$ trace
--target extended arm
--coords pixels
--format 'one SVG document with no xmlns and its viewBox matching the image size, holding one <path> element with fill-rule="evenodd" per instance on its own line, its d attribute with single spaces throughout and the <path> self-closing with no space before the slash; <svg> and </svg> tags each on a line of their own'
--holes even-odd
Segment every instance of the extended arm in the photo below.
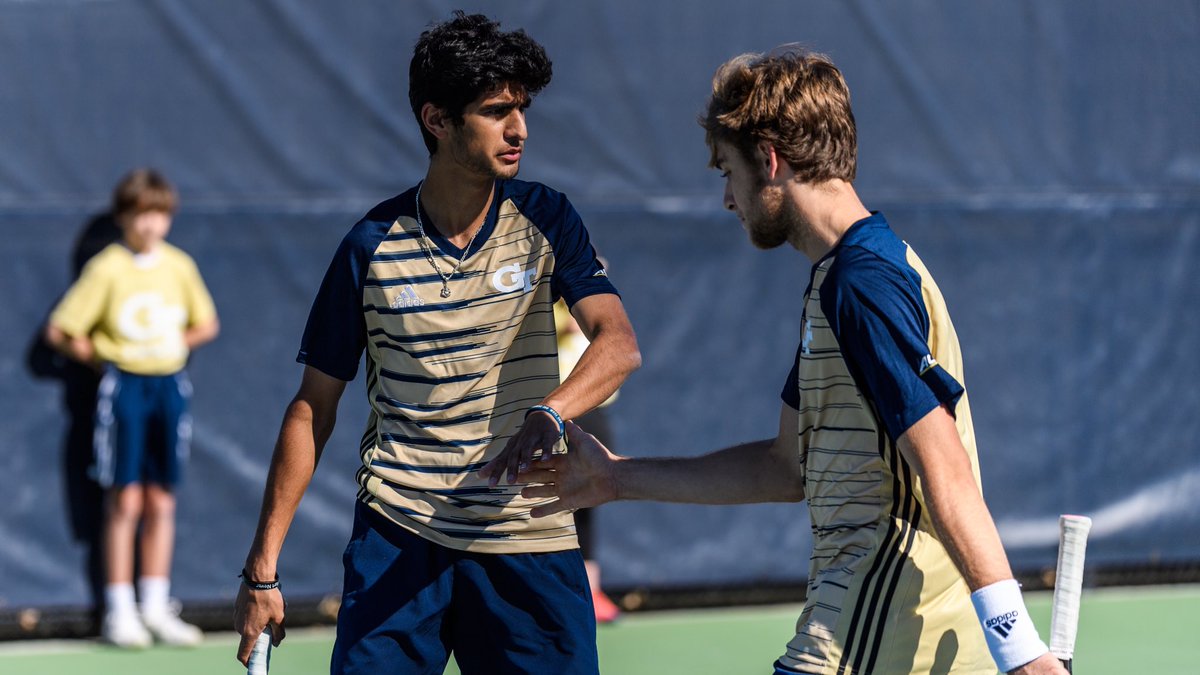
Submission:
<svg viewBox="0 0 1200 675">
<path fill-rule="evenodd" d="M 245 564 L 246 573 L 256 581 L 275 580 L 277 562 L 284 540 L 302 497 L 310 482 L 325 444 L 334 428 L 338 401 L 347 383 L 306 366 L 299 391 L 286 411 L 272 459 L 256 534 Z M 276 645 L 283 638 L 284 602 L 280 590 L 252 591 L 242 584 L 236 602 L 234 627 L 242 636 L 237 658 L 245 665 L 256 638 L 267 625 L 271 626 Z"/>
<path fill-rule="evenodd" d="M 642 362 L 635 335 L 619 297 L 608 292 L 584 297 L 571 310 L 590 343 L 569 376 L 541 402 L 559 413 L 563 420 L 581 416 L 607 399 Z M 558 423 L 550 414 L 538 411 L 528 417 L 518 433 L 511 438 L 501 453 L 479 471 L 494 486 L 507 474 L 508 483 L 516 483 L 519 466 L 529 462 L 537 450 L 543 450 L 543 458 L 548 458 L 550 449 L 559 439 Z"/>
<path fill-rule="evenodd" d="M 731 504 L 804 500 L 803 475 L 798 448 L 798 417 L 796 411 L 784 404 L 781 410 L 778 434 L 775 438 L 741 444 L 696 457 L 682 458 L 626 458 L 613 454 L 593 437 L 571 424 L 568 428 L 568 453 L 534 465 L 519 476 L 520 480 L 542 484 L 525 488 L 523 495 L 533 498 L 554 497 L 558 500 L 532 510 L 535 518 L 567 509 L 589 507 L 613 500 L 645 500 L 705 504 Z"/>
<path fill-rule="evenodd" d="M 972 592 L 996 583 L 1011 580 L 1013 576 L 1001 541 L 989 511 L 974 478 L 970 461 L 958 435 L 954 419 L 944 406 L 939 406 L 915 423 L 900 437 L 898 445 L 902 454 L 920 476 L 931 517 L 939 538 Z M 1052 655 L 1048 652 L 1012 672 L 1026 675 L 1066 672 Z"/>
</svg>

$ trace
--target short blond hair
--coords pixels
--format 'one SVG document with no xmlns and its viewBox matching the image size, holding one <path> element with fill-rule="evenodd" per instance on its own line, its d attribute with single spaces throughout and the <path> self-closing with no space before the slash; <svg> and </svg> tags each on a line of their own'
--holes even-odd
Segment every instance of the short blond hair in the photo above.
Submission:
<svg viewBox="0 0 1200 675">
<path fill-rule="evenodd" d="M 716 141 L 728 142 L 749 158 L 756 144 L 763 141 L 770 143 L 803 182 L 820 182 L 832 179 L 851 181 L 855 178 L 857 146 L 855 121 L 851 110 L 849 90 L 841 73 L 828 57 L 795 45 L 786 45 L 764 54 L 743 54 L 728 61 L 719 68 L 713 78 L 712 93 L 705 112 L 699 120 L 706 132 L 706 141 L 711 151 L 710 166 L 716 166 Z"/>
</svg>

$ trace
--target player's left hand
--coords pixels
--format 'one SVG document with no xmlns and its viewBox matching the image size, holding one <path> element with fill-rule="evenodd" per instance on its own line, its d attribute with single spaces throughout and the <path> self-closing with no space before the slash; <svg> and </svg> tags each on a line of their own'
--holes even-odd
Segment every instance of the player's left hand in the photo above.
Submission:
<svg viewBox="0 0 1200 675">
<path fill-rule="evenodd" d="M 1013 675 L 1068 675 L 1068 671 L 1064 668 L 1059 660 L 1052 653 L 1048 652 L 1037 659 L 1021 667 L 1008 672 Z"/>
<path fill-rule="evenodd" d="M 502 452 L 480 470 L 480 474 L 488 480 L 489 486 L 495 487 L 505 475 L 509 484 L 516 484 L 519 471 L 529 466 L 536 453 L 540 450 L 542 459 L 549 459 L 554 445 L 561 439 L 557 422 L 550 414 L 536 409 L 527 416 L 517 434 L 511 437 Z"/>
</svg>

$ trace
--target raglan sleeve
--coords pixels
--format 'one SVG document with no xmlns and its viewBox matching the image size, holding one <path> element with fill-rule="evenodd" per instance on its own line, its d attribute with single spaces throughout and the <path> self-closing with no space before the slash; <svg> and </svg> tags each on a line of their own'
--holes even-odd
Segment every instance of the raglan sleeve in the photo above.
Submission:
<svg viewBox="0 0 1200 675">
<path fill-rule="evenodd" d="M 935 361 L 929 350 L 930 321 L 918 284 L 890 263 L 872 254 L 852 252 L 839 256 L 838 265 L 830 271 L 821 290 L 821 304 L 852 375 L 874 404 L 891 438 L 895 441 L 916 422 L 939 405 L 946 404 L 952 413 L 965 388 Z"/>
<path fill-rule="evenodd" d="M 780 395 L 783 402 L 793 409 L 798 411 L 800 407 L 799 376 L 799 368 L 802 345 L 798 345 L 795 360 L 791 369 L 787 377 Z"/>
<path fill-rule="evenodd" d="M 332 377 L 345 381 L 354 380 L 366 342 L 366 331 L 363 304 L 363 287 L 372 251 L 363 237 L 361 223 L 340 244 L 325 274 L 311 308 L 296 361 L 315 368 Z"/>
<path fill-rule="evenodd" d="M 597 255 L 581 217 L 565 196 L 558 193 L 554 193 L 543 201 L 547 213 L 541 220 L 548 225 L 545 230 L 554 252 L 555 262 L 551 290 L 555 299 L 562 297 L 570 308 L 584 297 L 604 293 L 620 295 L 609 279 L 607 270 Z"/>
</svg>

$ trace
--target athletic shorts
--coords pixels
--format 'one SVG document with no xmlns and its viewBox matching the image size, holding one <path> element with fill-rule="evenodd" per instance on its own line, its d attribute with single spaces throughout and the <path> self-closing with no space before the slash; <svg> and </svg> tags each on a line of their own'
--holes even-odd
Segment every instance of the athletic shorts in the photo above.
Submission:
<svg viewBox="0 0 1200 675">
<path fill-rule="evenodd" d="M 185 372 L 162 376 L 137 375 L 109 367 L 104 373 L 99 386 L 93 441 L 95 453 L 95 478 L 104 487 L 119 487 L 136 483 L 173 487 L 180 482 L 182 468 L 189 452 L 191 433 L 191 419 L 188 413 L 191 385 Z"/>
<path fill-rule="evenodd" d="M 582 557 L 577 549 L 551 553 L 509 554 L 470 553 L 442 547 L 405 530 L 358 501 L 351 538 L 343 557 L 345 570 L 343 594 L 331 664 L 332 675 L 442 675 L 452 653 L 463 675 L 596 675 L 598 671 L 595 618 Z"/>
</svg>

